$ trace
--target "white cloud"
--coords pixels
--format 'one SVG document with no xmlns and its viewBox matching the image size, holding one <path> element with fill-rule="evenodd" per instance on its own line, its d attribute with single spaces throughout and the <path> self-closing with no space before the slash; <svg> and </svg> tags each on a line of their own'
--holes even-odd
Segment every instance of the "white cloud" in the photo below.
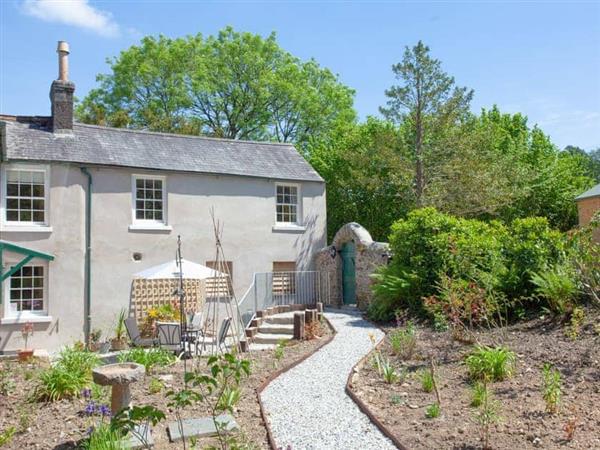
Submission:
<svg viewBox="0 0 600 450">
<path fill-rule="evenodd" d="M 118 24 L 113 19 L 111 13 L 99 10 L 90 5 L 88 0 L 25 0 L 23 3 L 23 11 L 27 14 L 45 21 L 75 26 L 91 31 L 106 37 L 113 37 L 118 36 L 120 32 Z"/>
</svg>

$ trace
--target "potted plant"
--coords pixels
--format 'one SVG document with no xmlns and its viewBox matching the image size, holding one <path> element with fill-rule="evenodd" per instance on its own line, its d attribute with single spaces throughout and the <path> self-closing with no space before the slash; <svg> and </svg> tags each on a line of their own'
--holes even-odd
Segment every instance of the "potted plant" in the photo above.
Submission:
<svg viewBox="0 0 600 450">
<path fill-rule="evenodd" d="M 28 341 L 29 337 L 33 335 L 33 322 L 26 322 L 21 328 L 21 332 L 23 339 L 25 343 L 25 348 L 18 351 L 18 357 L 19 361 L 26 361 L 30 359 L 33 355 L 33 350 L 28 348 Z"/>
<path fill-rule="evenodd" d="M 90 351 L 94 352 L 105 353 L 110 349 L 111 343 L 101 340 L 102 336 L 102 330 L 98 329 L 94 329 L 90 334 L 90 341 L 88 346 Z"/>
<path fill-rule="evenodd" d="M 125 320 L 127 317 L 127 309 L 122 309 L 119 314 L 117 318 L 117 322 L 115 328 L 115 337 L 111 341 L 111 349 L 114 351 L 124 350 L 127 346 L 126 331 L 125 324 Z"/>
</svg>

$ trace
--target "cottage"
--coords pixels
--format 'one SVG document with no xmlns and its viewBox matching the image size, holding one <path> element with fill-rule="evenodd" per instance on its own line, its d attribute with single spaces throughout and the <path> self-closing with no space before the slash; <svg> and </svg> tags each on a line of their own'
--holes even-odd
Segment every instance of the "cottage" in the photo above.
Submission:
<svg viewBox="0 0 600 450">
<path fill-rule="evenodd" d="M 68 44 L 59 42 L 59 78 L 52 83 L 50 94 L 52 116 L 47 118 L 0 115 L 0 353 L 13 351 L 23 346 L 20 330 L 23 322 L 34 322 L 34 333 L 30 341 L 33 346 L 54 349 L 85 337 L 91 328 L 107 329 L 113 324 L 118 311 L 129 304 L 132 278 L 135 273 L 173 259 L 178 235 L 182 237 L 184 258 L 211 266 L 215 251 L 210 208 L 224 225 L 224 249 L 232 277 L 232 288 L 239 297 L 249 286 L 255 272 L 269 272 L 282 266 L 291 271 L 312 269 L 315 252 L 326 244 L 325 183 L 291 144 L 227 140 L 85 125 L 73 121 L 74 83 L 68 80 Z"/>
<path fill-rule="evenodd" d="M 600 184 L 597 185 L 586 191 L 577 197 L 575 199 L 577 203 L 579 219 L 579 225 L 582 226 L 588 225 L 591 221 L 595 214 L 600 213 Z M 596 228 L 593 232 L 593 235 L 596 242 L 600 243 L 600 228 Z"/>
</svg>

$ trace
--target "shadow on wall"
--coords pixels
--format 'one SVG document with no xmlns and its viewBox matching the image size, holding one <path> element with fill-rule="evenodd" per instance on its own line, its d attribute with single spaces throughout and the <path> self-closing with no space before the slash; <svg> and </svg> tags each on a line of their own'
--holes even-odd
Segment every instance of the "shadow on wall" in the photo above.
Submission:
<svg viewBox="0 0 600 450">
<path fill-rule="evenodd" d="M 334 237 L 332 244 L 318 251 L 316 255 L 316 262 L 317 270 L 331 273 L 331 294 L 332 304 L 340 306 L 343 302 L 342 265 L 342 258 L 340 253 L 345 244 L 351 242 L 355 243 L 356 251 L 354 264 L 355 268 L 356 298 L 357 306 L 361 309 L 366 309 L 374 297 L 371 288 L 373 282 L 371 275 L 380 267 L 388 264 L 390 259 L 389 244 L 374 241 L 368 231 L 358 223 L 352 222 L 340 228 Z"/>
</svg>

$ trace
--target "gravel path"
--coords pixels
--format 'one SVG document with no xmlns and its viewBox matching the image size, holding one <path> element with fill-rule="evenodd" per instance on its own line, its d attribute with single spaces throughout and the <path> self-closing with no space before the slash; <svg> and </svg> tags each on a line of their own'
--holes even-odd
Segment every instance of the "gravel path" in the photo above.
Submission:
<svg viewBox="0 0 600 450">
<path fill-rule="evenodd" d="M 373 333 L 378 341 L 383 338 L 383 333 L 362 318 L 355 310 L 326 310 L 325 315 L 336 329 L 337 333 L 332 341 L 302 363 L 275 379 L 263 392 L 261 396 L 277 445 L 285 450 L 289 444 L 293 450 L 310 449 L 362 449 L 392 449 L 396 448 L 360 410 L 345 392 L 345 387 L 348 375 L 358 360 L 371 350 L 372 344 L 369 338 L 369 333 Z"/>
</svg>

